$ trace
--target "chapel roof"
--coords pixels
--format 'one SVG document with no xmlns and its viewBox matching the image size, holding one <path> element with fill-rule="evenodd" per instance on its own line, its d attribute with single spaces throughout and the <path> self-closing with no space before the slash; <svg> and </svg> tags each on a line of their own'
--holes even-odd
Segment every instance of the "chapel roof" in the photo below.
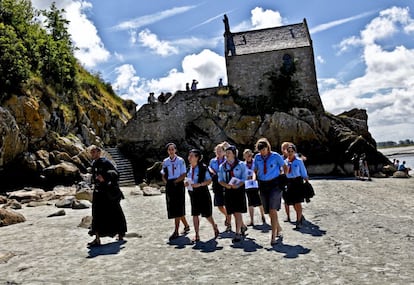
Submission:
<svg viewBox="0 0 414 285">
<path fill-rule="evenodd" d="M 312 45 L 305 18 L 302 23 L 270 28 L 242 32 L 232 33 L 236 51 L 236 55 L 250 54 L 271 51 L 302 47 L 309 47 Z"/>
</svg>

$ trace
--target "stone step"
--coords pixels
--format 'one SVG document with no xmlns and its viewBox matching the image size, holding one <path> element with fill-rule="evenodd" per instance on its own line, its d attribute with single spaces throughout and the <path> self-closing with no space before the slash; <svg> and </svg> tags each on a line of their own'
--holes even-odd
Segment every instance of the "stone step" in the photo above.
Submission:
<svg viewBox="0 0 414 285">
<path fill-rule="evenodd" d="M 130 186 L 135 185 L 134 171 L 131 162 L 122 154 L 118 148 L 114 147 L 109 147 L 111 148 L 106 148 L 105 151 L 108 152 L 115 163 L 118 170 L 120 174 L 119 183 L 120 186 Z"/>
</svg>

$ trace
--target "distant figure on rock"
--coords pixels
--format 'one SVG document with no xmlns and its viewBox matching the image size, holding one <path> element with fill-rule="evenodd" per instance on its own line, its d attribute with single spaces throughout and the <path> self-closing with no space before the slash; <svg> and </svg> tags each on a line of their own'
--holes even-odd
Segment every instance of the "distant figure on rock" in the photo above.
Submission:
<svg viewBox="0 0 414 285">
<path fill-rule="evenodd" d="M 222 78 L 220 78 L 218 83 L 218 87 L 221 87 L 219 88 L 223 87 L 223 85 Z"/>
<path fill-rule="evenodd" d="M 120 202 L 124 197 L 118 185 L 119 174 L 116 168 L 109 159 L 101 157 L 101 149 L 96 146 L 91 146 L 90 153 L 93 160 L 92 167 L 92 180 L 94 184 L 94 188 L 92 204 L 92 222 L 91 229 L 89 232 L 90 235 L 95 235 L 95 239 L 92 242 L 88 243 L 88 247 L 99 246 L 101 242 L 100 238 L 106 236 L 113 237 L 118 234 L 118 240 L 122 241 L 127 231 L 127 226 L 126 221 Z"/>
<path fill-rule="evenodd" d="M 191 90 L 193 91 L 197 90 L 197 86 L 198 82 L 197 80 L 193 79 L 191 86 Z"/>
<path fill-rule="evenodd" d="M 399 160 L 394 160 L 394 166 L 396 170 L 398 170 L 400 165 Z"/>
<path fill-rule="evenodd" d="M 188 81 L 186 84 L 186 91 L 190 91 L 190 87 Z"/>
<path fill-rule="evenodd" d="M 411 168 L 406 167 L 406 161 L 403 161 L 402 164 L 399 165 L 398 170 L 398 171 L 402 171 L 407 174 L 408 177 L 409 175 L 409 170 L 410 172 Z"/>
<path fill-rule="evenodd" d="M 164 103 L 166 101 L 166 97 L 164 93 L 162 91 L 158 97 L 158 101 L 162 103 Z"/>
<path fill-rule="evenodd" d="M 148 104 L 156 103 L 155 102 L 156 100 L 153 92 L 151 92 L 150 94 L 149 92 L 148 100 Z"/>
</svg>

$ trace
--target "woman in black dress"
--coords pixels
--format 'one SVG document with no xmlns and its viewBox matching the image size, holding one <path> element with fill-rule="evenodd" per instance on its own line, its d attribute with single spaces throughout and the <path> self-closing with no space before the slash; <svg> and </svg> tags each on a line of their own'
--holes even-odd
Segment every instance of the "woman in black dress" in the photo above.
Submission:
<svg viewBox="0 0 414 285">
<path fill-rule="evenodd" d="M 120 202 L 124 197 L 118 185 L 119 174 L 116 168 L 110 160 L 101 156 L 101 149 L 95 145 L 90 148 L 90 153 L 93 160 L 92 167 L 92 179 L 95 187 L 94 188 L 92 204 L 92 222 L 91 229 L 89 232 L 90 235 L 95 235 L 95 239 L 87 245 L 89 246 L 97 246 L 101 244 L 100 238 L 106 236 L 113 237 L 118 234 L 118 240 L 123 240 L 127 229 L 126 221 Z"/>
</svg>

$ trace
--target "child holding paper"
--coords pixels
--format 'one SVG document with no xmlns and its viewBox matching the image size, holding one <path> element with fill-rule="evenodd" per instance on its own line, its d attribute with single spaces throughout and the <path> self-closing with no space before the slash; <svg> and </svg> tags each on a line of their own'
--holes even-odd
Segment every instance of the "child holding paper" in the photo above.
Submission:
<svg viewBox="0 0 414 285">
<path fill-rule="evenodd" d="M 235 146 L 230 146 L 226 148 L 226 161 L 220 165 L 218 176 L 218 181 L 225 189 L 225 205 L 228 215 L 232 214 L 235 218 L 236 228 L 236 235 L 232 242 L 237 242 L 241 241 L 241 237 L 246 229 L 244 226 L 242 214 L 247 212 L 246 199 L 244 184 L 247 177 L 246 165 L 240 162 L 237 157 L 237 150 Z"/>
<path fill-rule="evenodd" d="M 246 180 L 245 185 L 250 217 L 250 222 L 247 226 L 254 226 L 254 208 L 259 207 L 262 219 L 263 224 L 267 223 L 266 222 L 264 211 L 259 193 L 258 185 L 255 176 L 254 169 L 254 165 L 253 152 L 249 149 L 245 149 L 243 153 L 244 162 L 243 162 L 246 166 L 247 175 L 248 180 Z"/>
</svg>

